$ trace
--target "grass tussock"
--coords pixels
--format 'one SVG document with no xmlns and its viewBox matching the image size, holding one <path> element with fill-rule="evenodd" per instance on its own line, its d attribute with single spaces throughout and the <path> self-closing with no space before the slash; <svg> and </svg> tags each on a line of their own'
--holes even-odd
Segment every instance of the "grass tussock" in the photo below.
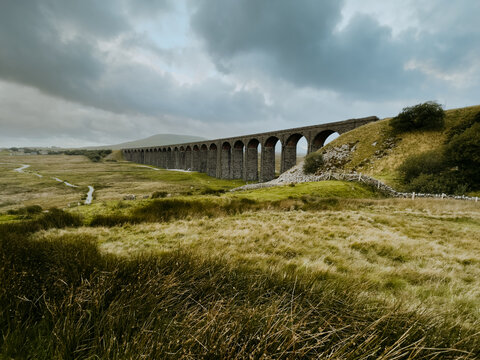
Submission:
<svg viewBox="0 0 480 360">
<path fill-rule="evenodd" d="M 278 200 L 257 201 L 250 198 L 211 198 L 157 199 L 133 208 L 128 212 L 120 211 L 103 214 L 94 215 L 89 224 L 91 226 L 108 226 L 106 227 L 119 226 L 125 224 L 136 224 L 148 222 L 167 222 L 175 220 L 206 217 L 209 218 L 236 215 L 251 211 L 271 210 L 274 209 L 282 211 L 301 210 L 307 211 L 336 210 L 343 208 L 355 207 L 359 208 L 371 205 L 373 203 L 368 200 L 349 200 L 333 198 L 320 198 L 313 196 L 307 196 L 305 195 L 298 198 L 289 198 Z"/>
<path fill-rule="evenodd" d="M 345 283 L 328 281 L 286 270 L 266 272 L 182 251 L 146 258 L 126 259 L 100 253 L 90 237 L 65 235 L 55 241 L 29 239 L 27 232 L 3 231 L 0 240 L 0 351 L 1 357 L 50 359 L 55 358 L 213 358 L 217 359 L 264 358 L 293 359 L 298 358 L 366 359 L 371 358 L 394 359 L 474 358 L 480 354 L 480 342 L 474 333 L 436 316 L 403 310 L 398 306 L 369 302 L 356 296 L 363 290 Z"/>
<path fill-rule="evenodd" d="M 55 208 L 52 208 L 47 211 L 35 217 L 22 221 L 12 221 L 0 223 L 0 234 L 4 233 L 9 234 L 13 233 L 20 234 L 26 234 L 42 230 L 53 228 L 77 227 L 82 225 L 83 223 L 81 216 Z"/>
</svg>

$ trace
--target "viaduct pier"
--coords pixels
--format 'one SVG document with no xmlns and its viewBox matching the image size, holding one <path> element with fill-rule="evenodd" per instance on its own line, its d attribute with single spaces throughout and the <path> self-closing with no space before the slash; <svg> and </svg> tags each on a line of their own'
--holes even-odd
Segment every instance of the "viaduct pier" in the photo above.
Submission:
<svg viewBox="0 0 480 360">
<path fill-rule="evenodd" d="M 376 116 L 361 118 L 316 125 L 226 138 L 179 144 L 122 149 L 123 156 L 126 160 L 138 163 L 152 165 L 167 169 L 180 169 L 204 172 L 211 176 L 224 179 L 243 179 L 247 181 L 269 181 L 275 177 L 275 146 L 280 140 L 281 148 L 280 173 L 284 172 L 296 164 L 297 150 L 297 143 L 302 137 L 306 138 L 308 146 L 307 153 L 314 152 L 323 146 L 327 137 L 336 132 L 340 134 L 344 133 L 371 122 L 379 120 Z M 259 164 L 259 145 L 260 147 L 260 167 Z"/>
</svg>

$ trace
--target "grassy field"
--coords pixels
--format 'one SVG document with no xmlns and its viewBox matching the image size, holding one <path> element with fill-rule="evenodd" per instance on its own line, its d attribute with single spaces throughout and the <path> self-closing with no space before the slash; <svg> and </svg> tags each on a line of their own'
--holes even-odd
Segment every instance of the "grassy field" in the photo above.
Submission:
<svg viewBox="0 0 480 360">
<path fill-rule="evenodd" d="M 370 188 L 354 183 L 331 181 L 237 192 L 222 192 L 242 182 L 216 180 L 200 174 L 150 170 L 122 161 L 94 163 L 76 156 L 3 157 L 0 176 L 2 206 L 0 220 L 0 358 L 195 358 L 230 359 L 246 358 L 417 359 L 474 359 L 480 357 L 480 203 L 448 200 L 390 199 Z M 95 202 L 90 206 L 65 207 L 82 198 L 89 184 L 99 186 Z M 44 174 L 44 178 L 14 172 L 15 164 L 32 164 L 28 171 Z M 20 207 L 34 204 L 64 207 L 66 211 Z M 82 187 L 72 189 L 51 179 L 52 175 Z M 156 191 L 172 196 L 156 199 L 142 199 Z M 123 194 L 136 194 L 141 200 L 123 201 Z"/>
<path fill-rule="evenodd" d="M 190 173 L 161 170 L 157 171 L 128 162 L 116 160 L 93 163 L 84 156 L 51 155 L 39 156 L 0 156 L 0 211 L 6 211 L 20 206 L 38 204 L 47 208 L 51 206 L 62 207 L 82 203 L 88 190 L 87 186 L 92 185 L 95 189 L 95 201 L 120 200 L 126 195 L 133 194 L 141 198 L 150 196 L 154 191 L 164 191 L 172 195 L 201 193 L 208 189 L 217 190 L 224 190 L 243 185 L 243 181 L 225 181 L 213 178 L 201 173 Z M 16 172 L 12 169 L 19 168 L 22 163 L 32 165 L 23 173 Z M 51 178 L 56 177 L 60 179 L 79 186 L 78 188 L 69 187 Z M 109 159 L 118 158 L 118 153 L 114 153 Z M 41 174 L 42 178 L 36 177 L 34 173 Z"/>
</svg>

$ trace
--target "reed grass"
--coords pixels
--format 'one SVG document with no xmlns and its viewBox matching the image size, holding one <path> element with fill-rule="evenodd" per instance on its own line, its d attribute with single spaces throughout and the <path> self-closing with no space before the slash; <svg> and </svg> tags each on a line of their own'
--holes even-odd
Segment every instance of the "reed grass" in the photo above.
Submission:
<svg viewBox="0 0 480 360">
<path fill-rule="evenodd" d="M 439 358 L 472 359 L 480 354 L 480 342 L 475 333 L 436 314 L 402 310 L 401 306 L 369 301 L 357 295 L 363 291 L 361 287 L 326 279 L 322 281 L 294 271 L 284 272 L 258 270 L 194 253 L 179 251 L 151 257 L 124 258 L 101 253 L 95 243 L 95 238 L 70 234 L 54 241 L 33 239 L 29 235 L 33 230 L 28 228 L 23 233 L 3 228 L 0 237 L 0 357 L 48 359 L 88 358 L 117 359 L 121 358 L 226 359 L 276 358 L 281 359 L 314 358 L 339 359 L 435 359 Z"/>
</svg>

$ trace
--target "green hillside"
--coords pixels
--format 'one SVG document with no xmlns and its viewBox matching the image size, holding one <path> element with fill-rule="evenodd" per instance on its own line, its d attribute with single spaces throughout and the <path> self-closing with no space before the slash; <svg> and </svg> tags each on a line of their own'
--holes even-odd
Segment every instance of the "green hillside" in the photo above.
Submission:
<svg viewBox="0 0 480 360">
<path fill-rule="evenodd" d="M 376 122 L 368 124 L 344 134 L 322 148 L 321 152 L 346 144 L 357 144 L 349 160 L 341 167 L 347 171 L 356 171 L 380 179 L 392 187 L 402 189 L 401 177 L 398 169 L 409 156 L 440 149 L 445 143 L 452 128 L 468 122 L 480 112 L 480 105 L 469 107 L 449 110 L 445 110 L 445 127 L 440 130 L 416 130 L 395 135 L 389 123 L 391 118 L 386 118 Z"/>
</svg>

